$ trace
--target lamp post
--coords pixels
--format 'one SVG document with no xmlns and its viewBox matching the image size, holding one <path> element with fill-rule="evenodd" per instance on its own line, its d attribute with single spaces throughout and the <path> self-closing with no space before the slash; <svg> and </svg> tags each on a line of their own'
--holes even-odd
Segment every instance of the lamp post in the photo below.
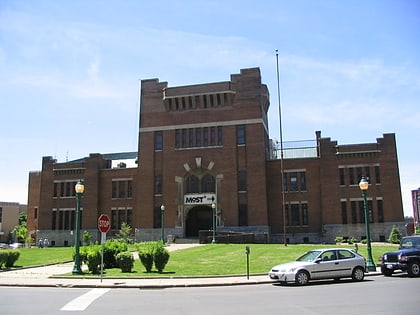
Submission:
<svg viewBox="0 0 420 315">
<path fill-rule="evenodd" d="M 75 240 L 75 256 L 74 265 L 72 273 L 75 274 L 81 274 L 83 273 L 81 269 L 80 258 L 80 216 L 81 201 L 84 191 L 84 185 L 83 183 L 80 179 L 75 186 L 76 198 L 77 201 L 76 206 L 76 219 Z"/>
<path fill-rule="evenodd" d="M 165 243 L 164 238 L 164 216 L 165 206 L 162 204 L 160 208 L 161 210 L 161 239 L 163 243 Z"/>
<path fill-rule="evenodd" d="M 367 192 L 369 184 L 365 177 L 363 176 L 360 181 L 359 183 L 359 187 L 362 193 L 362 195 L 364 203 L 364 213 L 366 229 L 367 244 L 367 248 L 368 258 L 366 264 L 366 266 L 368 271 L 376 271 L 376 267 L 374 263 L 373 262 L 370 235 L 369 218 L 367 206 Z"/>
<path fill-rule="evenodd" d="M 216 204 L 214 203 L 213 202 L 211 206 L 212 208 L 212 244 L 216 243 Z"/>
</svg>

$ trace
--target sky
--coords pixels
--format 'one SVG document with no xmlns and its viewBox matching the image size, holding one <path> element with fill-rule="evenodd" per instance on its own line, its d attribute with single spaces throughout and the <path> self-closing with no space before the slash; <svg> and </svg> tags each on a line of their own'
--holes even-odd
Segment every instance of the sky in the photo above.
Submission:
<svg viewBox="0 0 420 315">
<path fill-rule="evenodd" d="M 157 78 L 168 83 L 169 87 L 231 80 L 229 75 L 239 73 L 240 69 L 260 67 L 262 78 L 270 92 L 269 129 L 271 139 L 279 139 L 279 107 L 281 107 L 283 141 L 314 140 L 316 130 L 340 144 L 374 143 L 385 133 L 395 133 L 396 137 L 404 211 L 405 215 L 412 216 L 411 191 L 420 187 L 420 146 L 418 140 L 420 122 L 420 0 L 289 0 L 201 0 L 144 1 L 140 0 L 77 0 L 67 1 L 45 0 L 0 0 L 0 162 L 0 201 L 27 203 L 29 172 L 41 170 L 43 156 L 51 156 L 62 162 L 98 153 L 137 151 L 140 80 Z M 276 50 L 278 51 L 280 102 L 277 91 Z"/>
</svg>

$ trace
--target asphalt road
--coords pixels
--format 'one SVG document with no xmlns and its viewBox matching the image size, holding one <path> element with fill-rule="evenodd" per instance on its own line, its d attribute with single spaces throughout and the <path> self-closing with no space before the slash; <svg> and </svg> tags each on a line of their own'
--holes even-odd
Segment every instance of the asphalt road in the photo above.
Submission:
<svg viewBox="0 0 420 315">
<path fill-rule="evenodd" d="M 390 277 L 377 276 L 365 278 L 364 282 L 353 282 L 349 280 L 343 280 L 337 283 L 332 281 L 323 281 L 315 282 L 303 287 L 292 285 L 267 284 L 240 286 L 187 288 L 147 289 L 69 288 L 0 287 L 0 314 L 23 314 L 42 315 L 71 313 L 72 314 L 169 314 L 213 314 L 297 314 L 301 315 L 310 314 L 401 314 L 420 314 L 420 300 L 418 296 L 420 285 L 420 278 L 410 278 L 401 274 Z"/>
</svg>

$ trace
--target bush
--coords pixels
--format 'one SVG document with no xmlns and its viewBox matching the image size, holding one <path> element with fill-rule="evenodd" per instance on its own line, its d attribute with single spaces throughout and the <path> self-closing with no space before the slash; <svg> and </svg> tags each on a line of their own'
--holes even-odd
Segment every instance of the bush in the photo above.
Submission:
<svg viewBox="0 0 420 315">
<path fill-rule="evenodd" d="M 391 231 L 389 236 L 388 241 L 393 244 L 399 244 L 401 240 L 402 236 L 398 228 L 394 225 Z"/>
<path fill-rule="evenodd" d="M 125 243 L 117 241 L 109 240 L 105 242 L 104 247 L 104 268 L 113 268 L 118 267 L 116 259 L 116 257 L 119 253 L 124 252 L 128 250 L 128 245 Z"/>
<path fill-rule="evenodd" d="M 101 249 L 97 246 L 91 246 L 87 251 L 87 264 L 89 271 L 93 274 L 98 274 L 99 272 L 101 261 Z"/>
<path fill-rule="evenodd" d="M 169 259 L 169 253 L 164 247 L 164 243 L 161 241 L 156 241 L 154 242 L 147 242 L 139 243 L 137 246 L 139 257 L 141 262 L 145 268 L 147 272 L 151 272 L 154 264 L 155 268 L 161 273 L 166 265 Z"/>
<path fill-rule="evenodd" d="M 5 268 L 11 268 L 18 259 L 20 255 L 20 252 L 17 250 L 1 250 L 0 253 L 0 267 L 1 269 L 4 264 Z"/>
<path fill-rule="evenodd" d="M 8 250 L 0 250 L 0 270 L 5 263 L 6 263 L 8 254 Z"/>
<path fill-rule="evenodd" d="M 18 259 L 20 255 L 20 252 L 16 250 L 10 250 L 5 263 L 5 267 L 8 268 L 13 267 L 14 264 Z"/>
<path fill-rule="evenodd" d="M 126 251 L 118 254 L 117 253 L 116 259 L 118 266 L 121 270 L 123 272 L 131 272 L 134 265 L 134 260 L 131 252 L 127 251 Z"/>
<path fill-rule="evenodd" d="M 354 237 L 352 237 L 348 239 L 348 244 L 353 244 L 358 242 L 356 238 Z"/>
<path fill-rule="evenodd" d="M 170 257 L 168 250 L 166 249 L 162 246 L 159 246 L 155 248 L 154 255 L 154 264 L 159 273 L 162 273 L 169 259 L 169 255 Z"/>
<path fill-rule="evenodd" d="M 338 235 L 335 239 L 335 243 L 343 243 L 344 239 L 343 237 L 339 236 Z"/>
</svg>

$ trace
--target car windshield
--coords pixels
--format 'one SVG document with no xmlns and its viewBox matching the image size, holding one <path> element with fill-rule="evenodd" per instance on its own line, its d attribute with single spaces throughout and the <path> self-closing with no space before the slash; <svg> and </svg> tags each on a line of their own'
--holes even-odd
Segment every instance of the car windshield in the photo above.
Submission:
<svg viewBox="0 0 420 315">
<path fill-rule="evenodd" d="M 400 248 L 411 248 L 413 247 L 420 248 L 420 238 L 403 238 L 401 244 Z"/>
<path fill-rule="evenodd" d="M 306 253 L 298 258 L 296 261 L 300 261 L 311 262 L 313 261 L 320 255 L 321 251 L 310 251 Z"/>
</svg>

